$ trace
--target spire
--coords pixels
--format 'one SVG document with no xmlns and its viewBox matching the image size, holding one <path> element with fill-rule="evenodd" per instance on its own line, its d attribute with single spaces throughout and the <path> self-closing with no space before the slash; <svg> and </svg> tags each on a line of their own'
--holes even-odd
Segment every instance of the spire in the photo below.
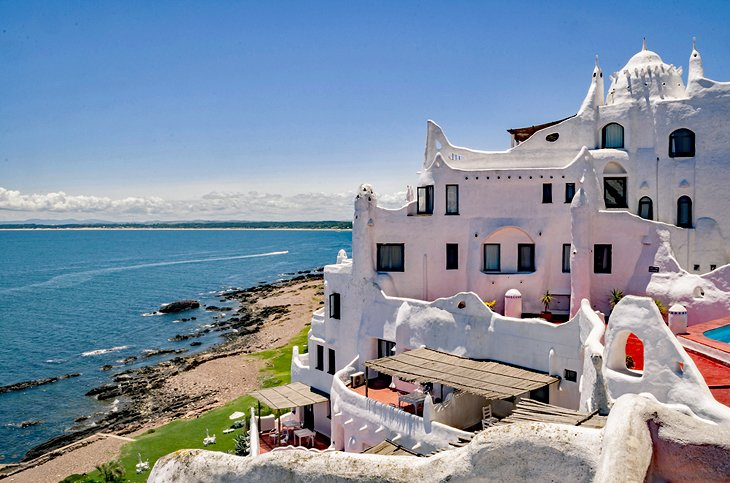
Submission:
<svg viewBox="0 0 730 483">
<path fill-rule="evenodd" d="M 647 45 L 646 37 L 644 37 L 643 40 L 642 47 L 642 51 L 644 51 L 648 50 Z"/>
<path fill-rule="evenodd" d="M 596 53 L 595 60 L 595 66 L 592 73 L 592 81 L 587 94 L 578 112 L 581 113 L 589 110 L 593 110 L 598 107 L 605 104 L 604 95 L 604 87 L 603 74 L 598 62 L 598 56 Z"/>
<path fill-rule="evenodd" d="M 697 38 L 693 37 L 693 48 L 690 57 L 689 61 L 688 76 L 688 94 L 692 94 L 693 89 L 690 89 L 690 84 L 691 84 L 698 79 L 704 78 L 704 71 L 701 57 L 700 53 L 696 50 L 696 39 Z"/>
</svg>

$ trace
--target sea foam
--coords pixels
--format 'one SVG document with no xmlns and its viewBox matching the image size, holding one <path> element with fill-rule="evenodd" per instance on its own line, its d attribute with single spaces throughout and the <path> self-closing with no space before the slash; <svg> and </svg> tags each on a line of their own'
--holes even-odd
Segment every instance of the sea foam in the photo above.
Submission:
<svg viewBox="0 0 730 483">
<path fill-rule="evenodd" d="M 113 352 L 116 352 L 127 349 L 129 346 L 125 345 L 123 346 L 118 346 L 110 348 L 98 349 L 81 353 L 81 355 L 85 357 L 94 356 L 105 354 Z"/>
</svg>

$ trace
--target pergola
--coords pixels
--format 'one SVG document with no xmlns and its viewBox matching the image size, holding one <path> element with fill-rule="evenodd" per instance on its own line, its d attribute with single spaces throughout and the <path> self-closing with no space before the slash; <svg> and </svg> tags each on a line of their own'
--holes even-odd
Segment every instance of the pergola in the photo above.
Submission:
<svg viewBox="0 0 730 483">
<path fill-rule="evenodd" d="M 508 399 L 559 382 L 556 377 L 551 376 L 493 361 L 481 361 L 469 359 L 427 348 L 420 348 L 393 356 L 372 360 L 365 363 L 366 369 L 372 369 L 382 373 L 397 377 L 405 382 L 428 383 L 438 383 L 492 400 L 497 399 Z M 367 394 L 367 376 L 366 379 L 366 396 Z"/>
<path fill-rule="evenodd" d="M 253 391 L 250 395 L 258 401 L 258 417 L 261 418 L 261 402 L 276 412 L 277 418 L 279 417 L 279 411 L 283 409 L 301 407 L 328 401 L 327 397 L 313 391 L 311 387 L 300 382 L 296 382 L 280 386 Z M 278 429 L 281 433 L 281 422 L 280 420 Z"/>
</svg>

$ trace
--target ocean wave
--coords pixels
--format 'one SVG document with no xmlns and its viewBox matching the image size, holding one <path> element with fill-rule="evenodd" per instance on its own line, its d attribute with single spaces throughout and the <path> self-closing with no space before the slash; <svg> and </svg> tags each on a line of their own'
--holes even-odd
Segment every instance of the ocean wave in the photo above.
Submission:
<svg viewBox="0 0 730 483">
<path fill-rule="evenodd" d="M 87 357 L 101 355 L 113 352 L 117 352 L 129 348 L 129 346 L 126 345 L 122 346 L 118 346 L 110 348 L 98 349 L 81 353 L 81 356 Z"/>
<path fill-rule="evenodd" d="M 66 361 L 64 360 L 66 359 L 62 359 L 58 358 L 60 359 L 48 359 L 44 361 L 45 363 L 52 364 L 60 364 Z"/>
<path fill-rule="evenodd" d="M 56 276 L 48 280 L 18 287 L 13 287 L 0 290 L 0 294 L 11 293 L 28 289 L 43 288 L 66 288 L 78 285 L 88 281 L 97 276 L 117 272 L 150 268 L 188 264 L 196 264 L 222 261 L 237 260 L 283 255 L 288 254 L 288 250 L 254 254 L 219 257 L 155 262 L 132 265 L 112 267 L 65 274 Z"/>
</svg>

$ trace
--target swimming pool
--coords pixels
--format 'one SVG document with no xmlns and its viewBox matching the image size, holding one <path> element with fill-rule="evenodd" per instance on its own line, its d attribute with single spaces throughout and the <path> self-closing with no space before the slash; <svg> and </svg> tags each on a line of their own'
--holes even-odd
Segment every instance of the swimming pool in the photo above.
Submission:
<svg viewBox="0 0 730 483">
<path fill-rule="evenodd" d="M 708 338 L 730 344 L 730 324 L 721 327 L 704 332 L 703 335 Z"/>
</svg>

